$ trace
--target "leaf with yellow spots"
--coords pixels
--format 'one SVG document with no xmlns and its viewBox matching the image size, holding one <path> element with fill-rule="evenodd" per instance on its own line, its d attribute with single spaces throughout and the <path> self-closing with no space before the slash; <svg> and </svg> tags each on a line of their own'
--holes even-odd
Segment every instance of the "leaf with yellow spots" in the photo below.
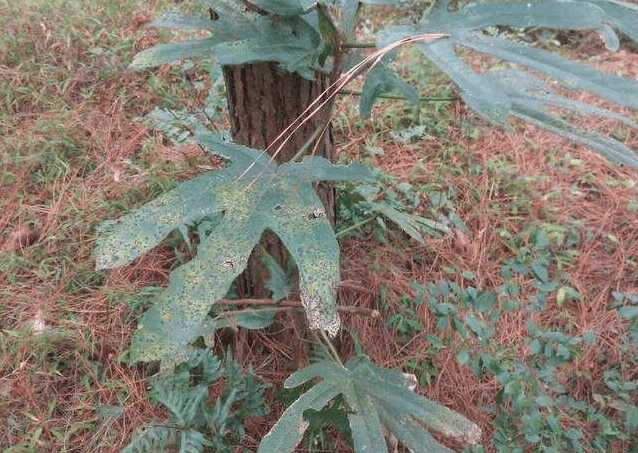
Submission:
<svg viewBox="0 0 638 453">
<path fill-rule="evenodd" d="M 299 270 L 301 302 L 305 307 L 311 329 L 322 329 L 334 336 L 341 325 L 335 306 L 335 295 L 339 279 L 339 249 L 333 229 L 313 186 L 319 180 L 341 181 L 373 179 L 372 172 L 360 164 L 345 166 L 335 165 L 320 157 L 306 157 L 302 161 L 276 165 L 262 152 L 226 142 L 213 133 L 199 132 L 195 138 L 206 150 L 230 160 L 229 165 L 223 169 L 206 173 L 181 184 L 174 189 L 116 221 L 108 221 L 99 226 L 96 253 L 97 268 L 106 269 L 127 264 L 155 246 L 171 232 L 215 214 L 221 217 L 208 234 L 202 238 L 194 258 L 174 271 L 169 278 L 169 283 L 140 321 L 132 342 L 131 357 L 133 361 L 162 361 L 162 367 L 170 369 L 188 357 L 190 344 L 205 333 L 209 311 L 215 302 L 225 297 L 232 283 L 246 267 L 250 254 L 267 229 L 277 234 L 293 258 Z"/>
</svg>

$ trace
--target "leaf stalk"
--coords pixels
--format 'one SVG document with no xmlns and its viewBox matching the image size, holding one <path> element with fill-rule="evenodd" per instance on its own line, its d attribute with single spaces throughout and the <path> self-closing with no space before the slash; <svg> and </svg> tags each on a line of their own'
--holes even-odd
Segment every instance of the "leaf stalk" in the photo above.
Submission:
<svg viewBox="0 0 638 453">
<path fill-rule="evenodd" d="M 343 42 L 345 43 L 341 43 L 341 47 L 345 49 L 354 49 L 371 48 L 375 48 L 377 47 L 375 43 L 373 42 Z"/>
<path fill-rule="evenodd" d="M 450 102 L 457 101 L 461 99 L 460 97 L 420 97 L 418 102 Z M 407 98 L 403 96 L 393 95 L 377 95 L 378 98 L 397 100 L 407 100 Z M 360 96 L 363 94 L 359 91 L 347 90 L 342 90 L 338 93 L 341 95 L 347 95 Z"/>
</svg>

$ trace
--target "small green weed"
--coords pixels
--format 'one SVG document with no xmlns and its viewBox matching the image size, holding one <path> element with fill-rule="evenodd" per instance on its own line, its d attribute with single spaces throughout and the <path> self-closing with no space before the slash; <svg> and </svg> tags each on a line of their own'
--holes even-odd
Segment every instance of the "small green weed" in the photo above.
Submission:
<svg viewBox="0 0 638 453">
<path fill-rule="evenodd" d="M 622 380 L 625 374 L 614 368 L 606 368 L 601 382 L 574 368 L 576 361 L 597 342 L 597 333 L 589 331 L 582 335 L 574 335 L 557 326 L 546 328 L 531 321 L 532 316 L 547 309 L 550 297 L 562 311 L 571 303 L 582 303 L 580 294 L 572 287 L 563 271 L 573 261 L 580 238 L 578 225 L 534 224 L 509 239 L 508 246 L 516 256 L 502 262 L 501 273 L 505 283 L 491 291 L 446 281 L 422 286 L 414 283 L 416 299 L 403 298 L 398 305 L 399 315 L 392 316 L 390 325 L 403 343 L 421 332 L 420 328 L 410 328 L 416 321 L 415 309 L 405 309 L 425 303 L 436 320 L 436 329 L 438 333 L 455 332 L 457 336 L 431 335 L 431 357 L 446 348 L 455 348 L 458 363 L 469 368 L 480 379 L 494 379 L 499 386 L 494 411 L 492 446 L 499 452 L 517 452 L 608 451 L 620 442 L 635 449 L 635 433 L 638 426 L 638 410 L 635 403 L 638 390 L 638 382 Z M 512 345 L 500 344 L 495 337 L 501 318 L 509 312 L 528 317 L 527 338 L 524 355 Z M 615 292 L 610 307 L 627 321 L 629 334 L 622 348 L 628 356 L 635 355 L 638 298 L 634 295 Z M 427 382 L 437 371 L 430 359 L 418 361 L 411 359 L 403 366 Z M 576 384 L 591 381 L 594 389 L 588 398 L 575 397 Z M 521 277 L 531 280 L 532 293 L 520 287 Z M 522 294 L 530 295 L 527 299 L 521 298 Z"/>
<path fill-rule="evenodd" d="M 153 423 L 141 429 L 129 445 L 122 451 L 127 453 L 142 452 L 155 452 L 160 449 L 179 447 L 180 451 L 201 452 L 207 447 L 218 453 L 233 452 L 244 435 L 243 421 L 249 417 L 264 415 L 266 411 L 263 399 L 264 386 L 256 381 L 252 373 L 244 374 L 228 354 L 223 363 L 207 350 L 199 350 L 189 361 L 181 365 L 169 376 L 157 376 L 151 379 L 151 400 L 166 407 L 170 413 L 169 421 Z M 209 387 L 223 379 L 224 389 L 219 397 L 212 405 L 209 401 Z"/>
</svg>

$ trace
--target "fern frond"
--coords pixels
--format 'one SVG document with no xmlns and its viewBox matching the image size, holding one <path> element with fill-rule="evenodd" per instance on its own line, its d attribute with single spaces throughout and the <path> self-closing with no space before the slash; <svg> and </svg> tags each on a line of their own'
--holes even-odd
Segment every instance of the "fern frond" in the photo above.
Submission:
<svg viewBox="0 0 638 453">
<path fill-rule="evenodd" d="M 162 426 L 149 426 L 143 428 L 137 432 L 129 445 L 122 450 L 122 453 L 152 453 L 163 452 L 177 445 L 179 436 L 178 431 L 174 428 Z"/>
</svg>

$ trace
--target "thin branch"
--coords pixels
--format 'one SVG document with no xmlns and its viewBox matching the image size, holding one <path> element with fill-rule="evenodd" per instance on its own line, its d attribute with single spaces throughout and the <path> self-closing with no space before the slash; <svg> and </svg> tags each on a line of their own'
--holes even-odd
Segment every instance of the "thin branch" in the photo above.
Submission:
<svg viewBox="0 0 638 453">
<path fill-rule="evenodd" d="M 225 318 L 243 314 L 266 313 L 275 313 L 291 311 L 300 310 L 304 308 L 300 306 L 299 307 L 285 306 L 279 307 L 273 306 L 267 306 L 264 308 L 251 308 L 236 310 L 223 311 L 217 314 L 216 318 Z"/>
<path fill-rule="evenodd" d="M 460 97 L 420 97 L 418 102 L 448 102 L 457 101 L 461 99 Z M 378 95 L 377 97 L 379 98 L 397 100 L 407 100 L 407 98 L 403 96 L 393 95 Z M 342 89 L 338 94 L 345 95 L 361 96 L 363 94 L 359 91 L 345 90 Z"/>
<path fill-rule="evenodd" d="M 223 299 L 216 302 L 216 305 L 234 306 L 249 305 L 280 307 L 283 309 L 304 309 L 303 305 L 298 301 L 284 300 L 277 302 L 271 299 L 241 299 L 235 300 Z M 373 318 L 379 318 L 381 315 L 378 310 L 362 307 L 338 305 L 336 310 L 343 312 L 359 315 L 369 316 Z"/>
</svg>

